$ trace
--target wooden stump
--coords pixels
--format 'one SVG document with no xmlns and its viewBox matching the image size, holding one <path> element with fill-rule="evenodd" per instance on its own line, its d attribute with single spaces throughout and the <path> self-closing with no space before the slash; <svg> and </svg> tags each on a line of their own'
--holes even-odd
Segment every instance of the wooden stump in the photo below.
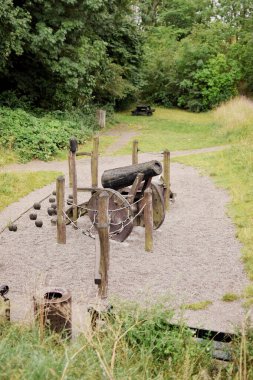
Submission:
<svg viewBox="0 0 253 380">
<path fill-rule="evenodd" d="M 104 110 L 98 109 L 96 112 L 97 121 L 99 125 L 100 129 L 105 128 L 106 124 L 106 111 Z"/>
</svg>

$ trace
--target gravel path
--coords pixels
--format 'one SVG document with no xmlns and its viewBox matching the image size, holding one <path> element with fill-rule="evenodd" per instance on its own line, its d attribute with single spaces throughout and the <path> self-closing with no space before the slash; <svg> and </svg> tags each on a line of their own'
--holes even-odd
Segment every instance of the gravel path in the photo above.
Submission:
<svg viewBox="0 0 253 380">
<path fill-rule="evenodd" d="M 196 311 L 185 311 L 184 316 L 190 325 L 217 330 L 232 331 L 235 325 L 240 324 L 244 313 L 240 301 L 226 303 L 221 301 L 222 296 L 228 292 L 240 293 L 248 283 L 240 257 L 241 245 L 235 237 L 235 228 L 226 214 L 226 206 L 229 200 L 226 192 L 216 188 L 210 178 L 199 175 L 196 169 L 178 164 L 172 164 L 171 173 L 172 190 L 177 193 L 176 202 L 172 205 L 164 223 L 159 230 L 154 232 L 154 253 L 144 252 L 144 230 L 138 226 L 124 243 L 111 242 L 111 252 L 109 280 L 109 295 L 145 303 L 154 303 L 160 299 L 176 308 L 181 317 L 179 305 L 210 300 L 213 304 L 204 310 Z M 75 320 L 81 323 L 83 311 L 96 300 L 96 289 L 93 276 L 94 272 L 95 242 L 71 227 L 67 227 L 67 245 L 56 245 L 56 231 L 46 213 L 49 201 L 45 201 L 39 213 L 44 222 L 43 228 L 39 229 L 29 220 L 28 213 L 18 221 L 18 231 L 14 233 L 7 230 L 0 235 L 1 268 L 1 283 L 10 284 L 11 314 L 13 320 L 28 320 L 31 315 L 32 297 L 36 289 L 45 286 L 62 286 L 68 288 L 72 293 L 75 310 Z M 0 228 L 31 205 L 45 196 L 55 187 L 50 185 L 42 189 L 34 192 L 8 207 L 0 215 Z M 123 157 L 100 157 L 100 175 L 106 169 L 131 164 L 130 156 Z M 78 177 L 80 186 L 90 185 L 89 160 L 78 160 Z M 43 164 L 55 170 L 67 169 L 66 162 Z M 159 154 L 140 154 L 140 162 L 156 158 L 162 158 Z M 81 226 L 85 227 L 91 225 L 87 218 L 82 218 Z M 79 201 L 84 200 L 84 195 L 80 192 Z M 37 170 L 41 170 L 38 164 Z"/>
</svg>

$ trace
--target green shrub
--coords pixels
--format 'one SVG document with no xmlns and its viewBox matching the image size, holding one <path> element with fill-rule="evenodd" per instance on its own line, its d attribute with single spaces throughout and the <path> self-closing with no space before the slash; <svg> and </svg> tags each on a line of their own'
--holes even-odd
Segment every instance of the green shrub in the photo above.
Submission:
<svg viewBox="0 0 253 380">
<path fill-rule="evenodd" d="M 79 143 L 83 143 L 88 138 L 89 138 L 96 127 L 95 112 L 87 111 L 85 113 L 75 112 L 70 113 L 56 112 L 49 114 L 36 115 L 20 109 L 13 110 L 3 106 L 0 110 L 0 145 L 4 148 L 14 150 L 18 155 L 21 161 L 24 162 L 32 159 L 49 160 L 60 150 L 67 147 L 69 138 L 74 135 Z"/>
</svg>

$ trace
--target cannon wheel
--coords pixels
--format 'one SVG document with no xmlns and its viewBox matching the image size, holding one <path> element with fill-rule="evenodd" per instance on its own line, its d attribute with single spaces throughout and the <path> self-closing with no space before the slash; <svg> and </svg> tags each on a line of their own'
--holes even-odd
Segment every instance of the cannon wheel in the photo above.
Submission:
<svg viewBox="0 0 253 380">
<path fill-rule="evenodd" d="M 109 210 L 110 226 L 109 233 L 114 235 L 110 235 L 113 240 L 122 242 L 127 238 L 132 231 L 133 227 L 133 223 L 132 218 L 133 214 L 129 202 L 118 192 L 112 189 L 107 188 L 103 189 L 99 189 L 93 194 L 88 203 L 88 214 L 91 221 L 96 223 L 98 222 L 97 218 L 98 202 L 98 198 L 102 191 L 106 191 L 109 195 Z M 116 209 L 118 211 L 112 211 Z"/>
<path fill-rule="evenodd" d="M 152 195 L 153 218 L 153 226 L 154 230 L 158 229 L 162 224 L 164 222 L 165 216 L 165 206 L 163 194 L 163 189 L 159 185 L 155 183 L 151 183 Z M 135 225 L 144 227 L 145 226 L 144 221 L 144 215 L 142 212 L 135 220 Z M 139 201 L 137 209 L 136 213 L 137 212 L 139 212 L 143 205 L 143 203 Z M 139 197 L 144 195 L 143 194 L 140 190 L 137 194 L 137 199 L 136 197 L 135 201 L 141 198 Z M 129 191 L 129 187 L 124 189 L 124 194 L 127 194 L 127 191 Z"/>
</svg>

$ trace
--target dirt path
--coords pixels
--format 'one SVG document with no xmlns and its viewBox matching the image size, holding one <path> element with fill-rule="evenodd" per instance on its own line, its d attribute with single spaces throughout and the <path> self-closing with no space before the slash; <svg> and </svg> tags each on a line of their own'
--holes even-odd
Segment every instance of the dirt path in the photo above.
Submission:
<svg viewBox="0 0 253 380">
<path fill-rule="evenodd" d="M 47 162 L 35 160 L 25 164 L 10 164 L 0 168 L 0 172 L 21 172 L 48 171 L 61 171 L 67 174 L 67 166 L 65 161 L 51 161 Z M 221 151 L 229 147 L 230 146 L 216 146 L 214 147 L 204 148 L 191 150 L 187 150 L 177 151 L 171 152 L 171 158 L 180 156 L 184 156 L 188 155 Z M 117 141 L 110 146 L 107 151 L 107 154 L 112 154 L 117 151 L 135 136 L 137 134 L 134 132 L 122 132 L 119 142 Z M 149 159 L 161 159 L 163 154 L 158 152 L 156 153 L 144 153 L 140 154 L 140 158 L 143 162 Z M 87 160 L 78 160 L 78 163 L 82 164 L 82 162 Z M 129 158 L 127 155 L 126 158 L 129 162 Z M 116 163 L 116 157 L 115 160 Z"/>
<path fill-rule="evenodd" d="M 144 250 L 144 230 L 138 226 L 124 243 L 111 242 L 111 252 L 109 290 L 110 296 L 146 303 L 154 303 L 161 299 L 175 308 L 181 316 L 180 305 L 210 300 L 213 304 L 205 310 L 184 312 L 184 316 L 190 325 L 217 330 L 230 331 L 242 320 L 244 312 L 240 301 L 226 303 L 221 301 L 222 296 L 228 292 L 240 293 L 248 283 L 240 257 L 241 244 L 236 240 L 234 226 L 226 214 L 226 206 L 229 200 L 226 192 L 216 188 L 210 178 L 199 175 L 196 169 L 178 164 L 172 164 L 171 173 L 172 188 L 177 194 L 176 202 L 172 206 L 162 227 L 154 233 L 155 244 L 154 253 L 147 254 Z M 32 307 L 32 296 L 37 288 L 44 286 L 62 286 L 68 288 L 72 293 L 75 310 L 75 318 L 81 320 L 88 305 L 95 303 L 97 290 L 93 279 L 95 251 L 94 241 L 68 226 L 66 245 L 56 245 L 56 229 L 51 224 L 46 212 L 49 202 L 45 201 L 39 214 L 44 222 L 43 228 L 37 229 L 26 214 L 18 223 L 18 230 L 15 234 L 7 231 L 0 235 L 1 261 L 0 265 L 1 283 L 9 283 L 12 308 L 12 319 L 27 319 Z M 0 228 L 31 205 L 45 196 L 55 187 L 50 185 L 29 195 L 8 207 L 0 215 Z M 100 175 L 105 169 L 131 164 L 131 156 L 123 157 L 100 157 Z M 65 162 L 55 163 L 35 163 L 19 166 L 20 170 L 61 170 L 66 172 L 67 166 Z M 79 160 L 78 165 L 79 185 L 90 185 L 89 160 Z M 140 155 L 140 162 L 161 156 L 146 153 Z M 79 224 L 85 228 L 91 225 L 86 217 Z M 82 192 L 79 196 L 79 201 L 85 200 Z"/>
</svg>

